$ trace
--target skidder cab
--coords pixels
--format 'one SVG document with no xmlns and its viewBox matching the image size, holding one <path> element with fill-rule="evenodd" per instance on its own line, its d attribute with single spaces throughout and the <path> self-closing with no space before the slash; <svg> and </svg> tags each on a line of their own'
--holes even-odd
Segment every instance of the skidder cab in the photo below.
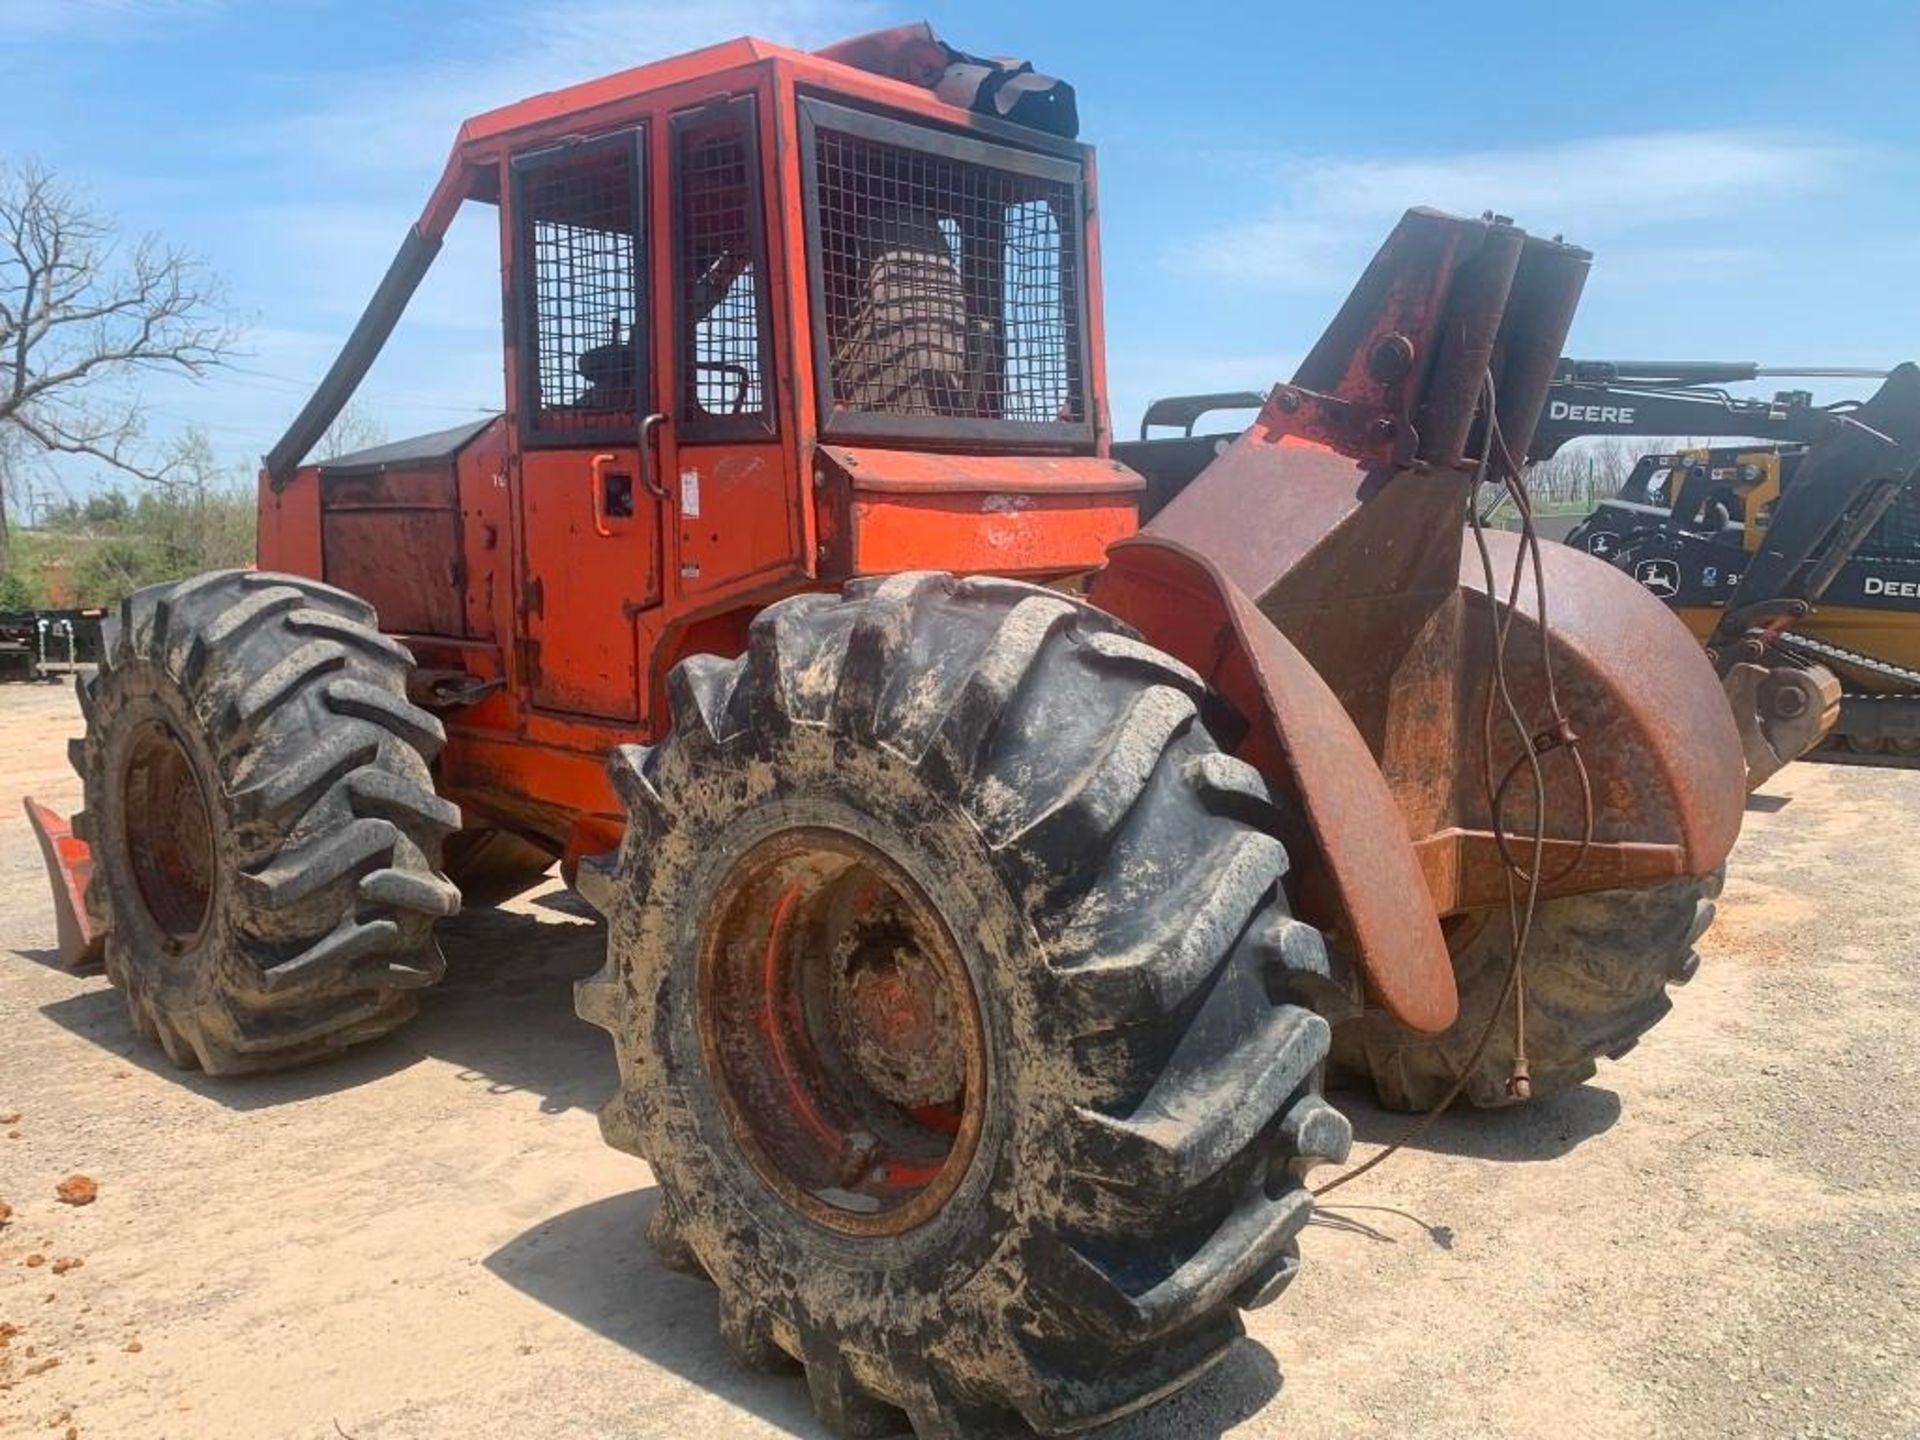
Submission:
<svg viewBox="0 0 1920 1440">
<path fill-rule="evenodd" d="M 1493 582 L 1462 547 L 1468 493 L 1527 447 L 1589 257 L 1500 222 L 1410 212 L 1261 421 L 1141 528 L 1142 474 L 1112 458 L 1105 412 L 1095 169 L 1058 82 L 963 57 L 915 26 L 810 55 L 745 39 L 528 100 L 467 122 L 442 180 L 342 355 L 261 476 L 261 567 L 133 595 L 84 702 L 86 810 L 52 854 L 86 898 L 75 940 L 100 948 L 138 1023 L 182 1062 L 226 1073 L 303 1061 L 393 1028 L 440 972 L 433 919 L 524 882 L 551 858 L 608 919 L 606 968 L 578 988 L 579 1013 L 610 1032 L 621 1075 L 604 1134 L 649 1161 L 661 1189 L 649 1236 L 663 1260 L 714 1280 L 724 1338 L 748 1365 L 804 1369 L 817 1411 L 837 1434 L 1067 1433 L 1149 1403 L 1200 1375 L 1296 1273 L 1311 1168 L 1346 1155 L 1349 1127 L 1319 1091 L 1330 1048 L 1394 1104 L 1509 1103 L 1515 1036 L 1496 1025 L 1519 975 L 1504 907 L 1517 863 L 1537 903 L 1525 976 L 1534 1090 L 1575 1083 L 1655 1020 L 1690 954 L 1741 812 L 1741 757 L 1713 671 L 1676 621 L 1627 577 L 1570 550 L 1534 559 L 1545 585 L 1508 589 L 1515 542 L 1491 537 Z M 308 466 L 300 462 L 369 366 L 462 203 L 494 207 L 502 246 L 505 413 L 485 422 Z M 1519 724 L 1479 728 L 1496 688 Z"/>
</svg>

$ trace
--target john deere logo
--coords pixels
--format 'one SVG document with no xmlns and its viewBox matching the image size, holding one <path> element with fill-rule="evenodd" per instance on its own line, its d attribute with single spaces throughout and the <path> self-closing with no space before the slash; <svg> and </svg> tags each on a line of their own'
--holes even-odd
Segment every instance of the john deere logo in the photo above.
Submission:
<svg viewBox="0 0 1920 1440">
<path fill-rule="evenodd" d="M 1575 404 L 1561 400 L 1550 401 L 1549 418 L 1556 421 L 1631 426 L 1635 419 L 1636 407 L 1593 404 Z"/>
<path fill-rule="evenodd" d="M 1635 578 L 1646 588 L 1653 593 L 1664 598 L 1677 594 L 1681 582 L 1678 568 L 1673 561 L 1665 559 L 1653 559 L 1640 562 L 1635 569 Z"/>
<path fill-rule="evenodd" d="M 1613 532 L 1597 531 L 1587 537 L 1587 546 L 1589 553 L 1597 557 L 1609 558 L 1615 554 L 1619 547 L 1618 535 Z"/>
</svg>

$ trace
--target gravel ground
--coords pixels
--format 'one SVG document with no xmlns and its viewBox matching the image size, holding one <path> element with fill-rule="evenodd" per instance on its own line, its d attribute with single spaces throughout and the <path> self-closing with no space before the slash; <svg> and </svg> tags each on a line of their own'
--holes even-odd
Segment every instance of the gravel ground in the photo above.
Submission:
<svg viewBox="0 0 1920 1440">
<path fill-rule="evenodd" d="M 718 1341 L 709 1289 L 656 1266 L 638 1238 L 655 1196 L 645 1166 L 600 1146 L 592 1113 L 612 1082 L 604 1036 L 572 1017 L 569 983 L 597 966 L 598 930 L 554 888 L 447 926 L 451 973 L 417 1024 L 328 1068 L 237 1084 L 177 1073 L 135 1036 L 106 982 L 60 970 L 39 860 L 18 802 L 28 792 L 68 810 L 78 797 L 63 749 L 79 718 L 66 689 L 6 687 L 0 697 L 0 1153 L 0 1197 L 15 1213 L 0 1233 L 0 1433 L 161 1440 L 442 1440 L 446 1437 L 819 1437 L 800 1383 L 736 1371 Z M 1280 1304 L 1248 1318 L 1251 1335 L 1201 1387 L 1098 1438 L 1177 1437 L 1886 1437 L 1920 1436 L 1920 979 L 1915 969 L 1920 773 L 1796 765 L 1754 803 L 1702 970 L 1662 1028 L 1592 1085 L 1519 1113 L 1452 1116 L 1322 1212 L 1307 1235 L 1304 1276 Z M 1347 1095 L 1365 1155 L 1399 1124 Z M 76 1171 L 98 1182 L 94 1204 L 61 1204 L 55 1185 Z"/>
</svg>

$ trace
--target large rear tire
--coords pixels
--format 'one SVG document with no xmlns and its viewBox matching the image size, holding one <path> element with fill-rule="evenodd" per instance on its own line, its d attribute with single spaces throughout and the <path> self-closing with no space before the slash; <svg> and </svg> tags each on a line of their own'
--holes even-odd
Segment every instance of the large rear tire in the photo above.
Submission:
<svg viewBox="0 0 1920 1440">
<path fill-rule="evenodd" d="M 372 607 L 332 587 L 291 576 L 228 570 L 134 593 L 106 629 L 102 666 L 79 686 L 88 729 L 69 749 L 86 790 L 74 828 L 92 847 L 95 869 L 85 897 L 93 924 L 104 933 L 107 976 L 125 993 L 133 1024 L 179 1064 L 221 1075 L 275 1069 L 314 1060 L 391 1030 L 414 1012 L 418 990 L 439 980 L 444 966 L 431 926 L 459 906 L 459 893 L 437 870 L 442 838 L 459 824 L 457 808 L 436 796 L 428 765 L 444 738 L 438 721 L 406 700 L 409 653 L 377 631 Z"/>
<path fill-rule="evenodd" d="M 673 734 L 655 749 L 623 748 L 611 763 L 630 821 L 615 863 L 582 867 L 582 887 L 610 916 L 608 966 L 578 989 L 579 1012 L 613 1034 L 622 1084 L 602 1116 L 609 1143 L 647 1157 L 662 1190 L 649 1237 L 668 1264 L 703 1271 L 718 1285 L 723 1336 L 750 1367 L 804 1367 L 817 1412 L 837 1435 L 1065 1433 L 1144 1405 L 1191 1382 L 1242 1332 L 1238 1311 L 1274 1299 L 1296 1272 L 1311 1166 L 1345 1157 L 1351 1132 L 1318 1091 L 1329 1026 L 1314 1009 L 1341 1003 L 1318 932 L 1288 917 L 1276 812 L 1257 773 L 1222 754 L 1199 715 L 1210 702 L 1198 678 L 1103 615 L 1052 592 L 1008 581 L 907 574 L 775 604 L 755 620 L 746 657 L 689 659 L 671 675 Z"/>
<path fill-rule="evenodd" d="M 1645 889 L 1613 891 L 1551 899 L 1539 905 L 1526 957 L 1526 1033 L 1532 1097 L 1539 1099 L 1581 1083 L 1595 1075 L 1599 1058 L 1621 1058 L 1672 1008 L 1667 987 L 1689 981 L 1699 964 L 1694 945 L 1711 923 L 1724 875 L 1717 873 Z M 1505 988 L 1512 946 L 1505 909 L 1475 913 L 1452 922 L 1460 1011 L 1456 1024 L 1440 1036 L 1420 1036 L 1376 1012 L 1335 1027 L 1332 1066 L 1336 1073 L 1368 1079 L 1385 1108 L 1421 1113 L 1440 1103 L 1463 1072 Z M 1515 1055 L 1512 1005 L 1501 1014 L 1459 1097 L 1478 1109 L 1516 1104 L 1507 1089 Z"/>
</svg>

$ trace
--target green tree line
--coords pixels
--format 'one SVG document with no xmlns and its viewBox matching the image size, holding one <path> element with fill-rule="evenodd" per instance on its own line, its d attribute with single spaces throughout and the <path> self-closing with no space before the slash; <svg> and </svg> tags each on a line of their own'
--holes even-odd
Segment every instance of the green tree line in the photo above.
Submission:
<svg viewBox="0 0 1920 1440">
<path fill-rule="evenodd" d="M 0 612 L 59 605 L 110 606 L 140 586 L 183 578 L 206 570 L 249 564 L 254 559 L 257 516 L 252 478 L 220 468 L 203 433 L 190 431 L 176 442 L 166 476 L 131 489 L 113 486 L 45 508 L 34 529 L 14 529 L 10 567 L 0 581 Z"/>
</svg>

